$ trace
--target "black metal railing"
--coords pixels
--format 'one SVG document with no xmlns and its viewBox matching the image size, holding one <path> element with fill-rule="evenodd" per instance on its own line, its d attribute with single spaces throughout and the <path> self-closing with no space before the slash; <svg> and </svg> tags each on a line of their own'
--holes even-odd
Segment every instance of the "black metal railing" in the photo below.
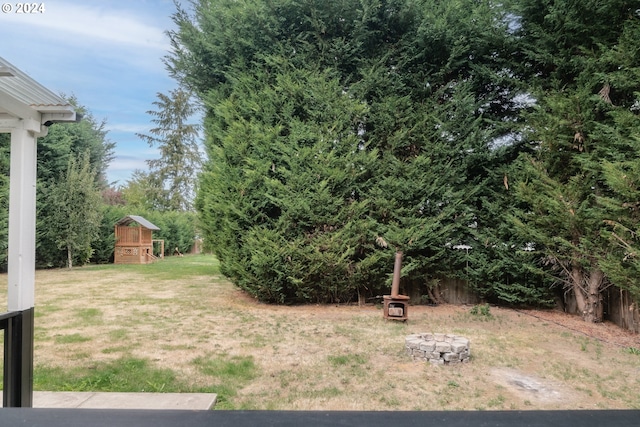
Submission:
<svg viewBox="0 0 640 427">
<path fill-rule="evenodd" d="M 32 307 L 30 310 L 8 312 L 0 314 L 0 329 L 4 329 L 4 358 L 3 381 L 3 407 L 32 407 L 33 393 L 33 327 L 34 311 Z"/>
</svg>

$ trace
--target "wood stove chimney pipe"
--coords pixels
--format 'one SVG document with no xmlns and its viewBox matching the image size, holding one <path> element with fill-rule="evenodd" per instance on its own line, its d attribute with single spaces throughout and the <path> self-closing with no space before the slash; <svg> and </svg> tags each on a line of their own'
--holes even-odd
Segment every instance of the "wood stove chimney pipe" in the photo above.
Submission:
<svg viewBox="0 0 640 427">
<path fill-rule="evenodd" d="M 398 297 L 399 293 L 400 281 L 402 261 L 403 254 L 401 250 L 395 253 L 395 260 L 393 276 L 392 282 L 391 297 L 394 298 Z"/>
</svg>

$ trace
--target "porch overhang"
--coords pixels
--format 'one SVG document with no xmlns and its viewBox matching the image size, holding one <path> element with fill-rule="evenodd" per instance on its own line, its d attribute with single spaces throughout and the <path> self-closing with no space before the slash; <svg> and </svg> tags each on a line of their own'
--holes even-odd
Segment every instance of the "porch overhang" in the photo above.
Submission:
<svg viewBox="0 0 640 427">
<path fill-rule="evenodd" d="M 0 133 L 11 133 L 10 159 L 8 261 L 8 310 L 1 325 L 5 329 L 4 385 L 3 406 L 32 406 L 33 386 L 33 331 L 35 288 L 36 192 L 37 138 L 47 135 L 49 125 L 59 122 L 76 122 L 80 119 L 72 105 L 31 78 L 4 59 L 0 57 Z"/>
<path fill-rule="evenodd" d="M 61 122 L 77 122 L 80 118 L 73 107 L 65 100 L 37 82 L 4 59 L 0 56 L 0 132 L 10 132 L 15 129 L 20 129 L 32 132 L 38 136 L 45 136 L 48 128 L 51 124 Z"/>
</svg>

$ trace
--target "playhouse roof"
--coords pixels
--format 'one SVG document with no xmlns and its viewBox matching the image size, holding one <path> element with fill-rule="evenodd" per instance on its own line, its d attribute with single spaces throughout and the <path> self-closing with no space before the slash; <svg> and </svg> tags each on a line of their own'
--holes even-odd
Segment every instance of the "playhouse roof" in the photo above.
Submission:
<svg viewBox="0 0 640 427">
<path fill-rule="evenodd" d="M 160 230 L 160 228 L 150 222 L 141 216 L 133 215 L 128 215 L 119 220 L 115 225 L 120 225 L 127 226 L 134 222 L 139 224 L 141 226 L 150 230 Z"/>
</svg>

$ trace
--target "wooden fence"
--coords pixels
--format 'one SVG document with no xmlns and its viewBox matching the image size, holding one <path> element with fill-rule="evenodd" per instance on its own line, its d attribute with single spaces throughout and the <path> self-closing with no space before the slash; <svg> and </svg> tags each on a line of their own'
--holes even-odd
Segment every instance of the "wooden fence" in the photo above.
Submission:
<svg viewBox="0 0 640 427">
<path fill-rule="evenodd" d="M 617 288 L 611 287 L 605 292 L 603 304 L 604 319 L 633 332 L 640 333 L 640 311 L 637 303 L 635 303 L 628 292 Z M 465 281 L 460 279 L 440 279 L 439 294 L 440 298 L 447 303 L 460 305 L 463 304 L 478 304 L 482 300 L 467 286 Z M 411 304 L 419 304 L 423 302 L 424 289 L 416 287 L 410 287 L 402 290 L 411 297 Z M 564 311 L 573 314 L 577 314 L 577 307 L 572 303 L 573 299 L 569 298 L 568 303 L 563 306 Z"/>
</svg>

